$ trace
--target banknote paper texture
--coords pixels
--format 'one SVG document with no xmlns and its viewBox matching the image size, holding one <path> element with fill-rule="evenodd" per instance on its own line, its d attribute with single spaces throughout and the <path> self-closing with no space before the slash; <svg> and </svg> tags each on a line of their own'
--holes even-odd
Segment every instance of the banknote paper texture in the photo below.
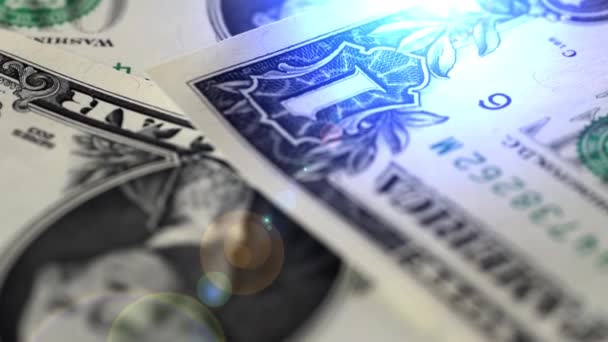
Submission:
<svg viewBox="0 0 608 342">
<path fill-rule="evenodd" d="M 320 13 L 285 21 L 236 38 L 151 71 L 153 77 L 199 124 L 209 127 L 210 134 L 250 182 L 348 258 L 388 287 L 398 305 L 449 341 L 485 340 L 508 341 L 608 341 L 607 298 L 608 234 L 605 230 L 607 201 L 606 106 L 607 91 L 605 43 L 608 29 L 608 1 L 513 0 L 429 2 L 363 20 L 372 12 L 353 14 L 354 10 L 334 11 L 331 21 Z M 295 193 L 296 200 L 288 204 L 281 200 L 285 192 Z M 434 323 L 450 325 L 451 331 L 433 328 Z"/>
<path fill-rule="evenodd" d="M 0 2 L 0 27 L 25 35 L 39 42 L 71 50 L 96 61 L 104 63 L 124 72 L 142 74 L 144 69 L 169 58 L 191 52 L 214 41 L 215 34 L 208 18 L 205 1 L 180 0 L 171 2 L 151 0 L 82 0 L 44 1 L 15 0 Z"/>
<path fill-rule="evenodd" d="M 372 334 L 364 337 L 402 340 L 407 334 L 398 320 L 378 309 L 381 303 L 374 291 L 354 292 L 347 275 L 340 275 L 340 261 L 274 208 L 256 208 L 255 194 L 233 172 L 204 136 L 181 116 L 153 106 L 160 101 L 149 90 L 149 83 L 62 51 L 9 33 L 0 32 L 0 125 L 2 152 L 0 157 L 3 222 L 0 237 L 0 341 L 159 341 L 195 339 L 209 341 L 279 341 L 291 336 L 298 341 L 317 340 L 342 335 L 347 325 L 340 320 L 357 321 Z M 240 277 L 221 257 L 227 244 L 245 239 L 242 228 L 257 213 L 273 219 L 263 230 L 271 233 L 271 247 L 280 244 L 286 252 L 273 260 L 263 273 Z M 232 279 L 231 294 L 204 289 L 221 273 Z M 239 229 L 217 230 L 218 214 Z M 362 314 L 370 310 L 377 312 L 372 320 Z M 339 322 L 334 325 L 323 324 L 333 317 Z M 260 306 L 268 311 L 260 316 Z"/>
<path fill-rule="evenodd" d="M 260 1 L 238 0 L 175 0 L 171 1 L 155 0 L 62 0 L 13 0 L 0 2 L 0 27 L 25 35 L 41 43 L 61 47 L 112 67 L 123 72 L 144 75 L 144 70 L 170 58 L 185 55 L 217 41 L 316 7 L 339 3 L 346 0 L 270 0 Z"/>
</svg>

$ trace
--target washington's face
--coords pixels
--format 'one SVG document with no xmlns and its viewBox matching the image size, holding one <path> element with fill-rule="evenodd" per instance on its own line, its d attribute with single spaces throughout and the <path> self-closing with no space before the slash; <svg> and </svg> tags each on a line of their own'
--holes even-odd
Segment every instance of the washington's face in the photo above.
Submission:
<svg viewBox="0 0 608 342">
<path fill-rule="evenodd" d="M 188 167 L 182 175 L 184 184 L 176 190 L 173 209 L 174 215 L 192 223 L 203 232 L 206 227 L 218 217 L 231 211 L 242 209 L 248 206 L 252 191 L 232 172 L 222 165 L 213 161 L 203 160 Z"/>
<path fill-rule="evenodd" d="M 137 342 L 141 341 L 152 342 L 183 341 L 224 341 L 221 337 L 221 328 L 217 322 L 209 316 L 205 315 L 206 311 L 201 304 L 190 298 L 174 295 L 159 295 L 145 298 L 130 306 L 124 311 L 114 325 L 107 342 Z"/>
<path fill-rule="evenodd" d="M 177 277 L 166 263 L 157 255 L 142 249 L 109 254 L 93 261 L 86 265 L 75 268 L 63 265 L 53 265 L 45 267 L 38 275 L 33 286 L 32 294 L 20 322 L 20 341 L 46 341 L 50 342 L 72 340 L 85 342 L 94 341 L 105 341 L 113 322 L 125 307 L 146 293 L 172 292 L 179 288 Z"/>
</svg>

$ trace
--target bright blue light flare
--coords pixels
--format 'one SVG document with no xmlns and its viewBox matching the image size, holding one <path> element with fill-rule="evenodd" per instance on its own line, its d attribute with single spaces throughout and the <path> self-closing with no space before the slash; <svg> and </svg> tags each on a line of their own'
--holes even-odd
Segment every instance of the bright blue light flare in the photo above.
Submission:
<svg viewBox="0 0 608 342">
<path fill-rule="evenodd" d="M 431 13 L 446 17 L 458 13 L 462 14 L 468 12 L 479 12 L 481 9 L 478 2 L 475 0 L 428 0 L 421 3 L 421 6 L 431 12 Z"/>
<path fill-rule="evenodd" d="M 232 286 L 228 277 L 222 273 L 215 272 L 211 272 L 201 277 L 198 283 L 197 292 L 200 300 L 206 305 L 210 307 L 220 307 L 227 303 L 232 294 Z"/>
<path fill-rule="evenodd" d="M 421 7 L 436 15 L 447 17 L 456 13 L 477 12 L 481 10 L 480 6 L 477 0 L 424 0 L 422 1 L 410 2 Z M 366 3 L 370 10 L 376 8 L 383 8 L 387 10 L 395 9 L 396 10 L 404 7 L 405 0 L 368 0 Z"/>
</svg>

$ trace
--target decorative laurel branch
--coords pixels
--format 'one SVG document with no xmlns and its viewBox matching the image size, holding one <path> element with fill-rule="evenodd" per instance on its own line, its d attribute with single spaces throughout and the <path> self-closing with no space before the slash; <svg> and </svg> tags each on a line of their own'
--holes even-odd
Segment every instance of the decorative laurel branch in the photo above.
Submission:
<svg viewBox="0 0 608 342">
<path fill-rule="evenodd" d="M 436 78 L 445 79 L 457 63 L 457 44 L 473 41 L 481 57 L 491 54 L 499 47 L 501 40 L 497 25 L 523 15 L 528 15 L 539 9 L 528 1 L 520 0 L 478 0 L 480 11 L 454 14 L 441 19 L 415 18 L 406 20 L 398 19 L 375 28 L 369 35 L 379 41 L 388 36 L 394 39 L 395 35 L 400 36 L 395 50 L 400 53 L 418 56 L 424 60 L 423 68 Z M 449 118 L 426 111 L 421 108 L 405 108 L 399 110 L 391 109 L 370 114 L 357 114 L 348 117 L 337 123 L 339 134 L 309 151 L 304 159 L 306 167 L 296 172 L 295 177 L 302 181 L 316 181 L 324 178 L 330 173 L 340 169 L 354 175 L 367 169 L 375 160 L 380 142 L 388 146 L 392 154 L 402 153 L 408 146 L 410 141 L 409 128 L 420 128 L 441 124 Z"/>
<path fill-rule="evenodd" d="M 372 40 L 376 46 L 389 47 L 398 53 L 421 60 L 421 72 L 436 79 L 447 79 L 458 61 L 458 47 L 472 42 L 476 46 L 479 56 L 484 57 L 496 51 L 502 42 L 497 26 L 520 16 L 542 16 L 546 14 L 546 9 L 539 0 L 471 0 L 473 9 L 457 9 L 461 7 L 456 5 L 450 14 L 443 16 L 431 13 L 419 16 L 412 16 L 409 12 L 403 16 L 398 15 L 368 32 L 357 33 Z M 329 132 L 322 133 L 321 141 L 310 149 L 303 157 L 294 162 L 297 166 L 293 176 L 302 181 L 315 181 L 325 178 L 330 173 L 341 170 L 353 174 L 363 172 L 375 161 L 380 146 L 387 146 L 393 156 L 406 150 L 410 142 L 410 130 L 437 125 L 447 121 L 448 117 L 433 113 L 411 104 L 403 104 L 370 109 L 348 116 L 337 121 L 325 123 L 330 127 Z M 293 76 L 303 75 L 319 68 L 317 64 L 294 68 L 282 63 L 276 70 L 269 72 L 263 76 L 282 76 L 287 72 Z M 251 86 L 251 80 L 232 80 L 214 86 L 226 92 L 237 94 L 242 90 Z M 243 98 L 223 113 L 229 115 L 245 114 L 253 111 L 248 100 Z"/>
<path fill-rule="evenodd" d="M 351 174 L 357 174 L 367 169 L 375 159 L 378 151 L 378 144 L 383 143 L 388 146 L 392 154 L 397 154 L 405 150 L 410 142 L 410 134 L 407 128 L 419 128 L 436 125 L 447 121 L 448 117 L 442 116 L 426 111 L 404 108 L 384 111 L 370 115 L 364 114 L 350 116 L 340 121 L 337 125 L 339 132 L 334 139 L 327 140 L 323 143 L 309 151 L 306 156 L 306 167 L 298 171 L 294 177 L 302 181 L 315 181 L 323 178 L 330 173 L 339 170 L 344 170 Z"/>
<path fill-rule="evenodd" d="M 425 58 L 427 68 L 432 75 L 439 78 L 446 78 L 457 63 L 457 53 L 456 44 L 460 42 L 464 43 L 472 40 L 477 47 L 479 56 L 483 57 L 495 51 L 501 43 L 501 38 L 496 25 L 522 15 L 530 14 L 533 8 L 529 1 L 517 0 L 478 0 L 481 11 L 471 12 L 465 12 L 431 20 L 423 18 L 421 19 L 401 20 L 382 25 L 369 34 L 373 36 L 398 35 L 402 37 L 396 51 L 401 53 L 418 55 Z"/>
</svg>

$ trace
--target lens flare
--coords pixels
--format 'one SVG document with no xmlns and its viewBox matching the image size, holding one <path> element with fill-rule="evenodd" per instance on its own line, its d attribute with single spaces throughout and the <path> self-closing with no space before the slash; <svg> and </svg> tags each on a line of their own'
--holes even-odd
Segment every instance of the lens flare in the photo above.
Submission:
<svg viewBox="0 0 608 342">
<path fill-rule="evenodd" d="M 191 297 L 178 294 L 165 293 L 145 296 L 125 308 L 115 320 L 108 338 L 108 342 L 137 342 L 141 341 L 152 342 L 179 341 L 198 341 L 221 342 L 226 341 L 220 324 L 210 311 Z"/>
<path fill-rule="evenodd" d="M 201 250 L 201 264 L 206 277 L 217 288 L 225 290 L 227 283 L 231 284 L 232 294 L 247 295 L 258 292 L 266 288 L 276 279 L 280 272 L 284 261 L 284 245 L 279 232 L 272 224 L 272 217 L 268 216 L 263 217 L 246 211 L 235 211 L 220 217 L 206 230 L 202 239 Z M 211 277 L 212 273 L 225 275 L 230 282 L 218 281 L 217 276 Z"/>
<path fill-rule="evenodd" d="M 230 280 L 224 273 L 212 272 L 200 278 L 197 287 L 197 292 L 200 300 L 209 307 L 220 307 L 227 303 L 231 296 L 232 292 L 232 285 Z"/>
<path fill-rule="evenodd" d="M 320 136 L 322 143 L 328 143 L 339 139 L 344 135 L 344 131 L 342 127 L 337 124 L 336 124 L 329 122 L 324 125 L 321 129 Z"/>
<path fill-rule="evenodd" d="M 456 13 L 478 12 L 480 9 L 479 3 L 475 0 L 460 0 L 456 1 L 450 0 L 433 0 L 422 2 L 421 6 L 436 15 L 447 17 Z"/>
</svg>

